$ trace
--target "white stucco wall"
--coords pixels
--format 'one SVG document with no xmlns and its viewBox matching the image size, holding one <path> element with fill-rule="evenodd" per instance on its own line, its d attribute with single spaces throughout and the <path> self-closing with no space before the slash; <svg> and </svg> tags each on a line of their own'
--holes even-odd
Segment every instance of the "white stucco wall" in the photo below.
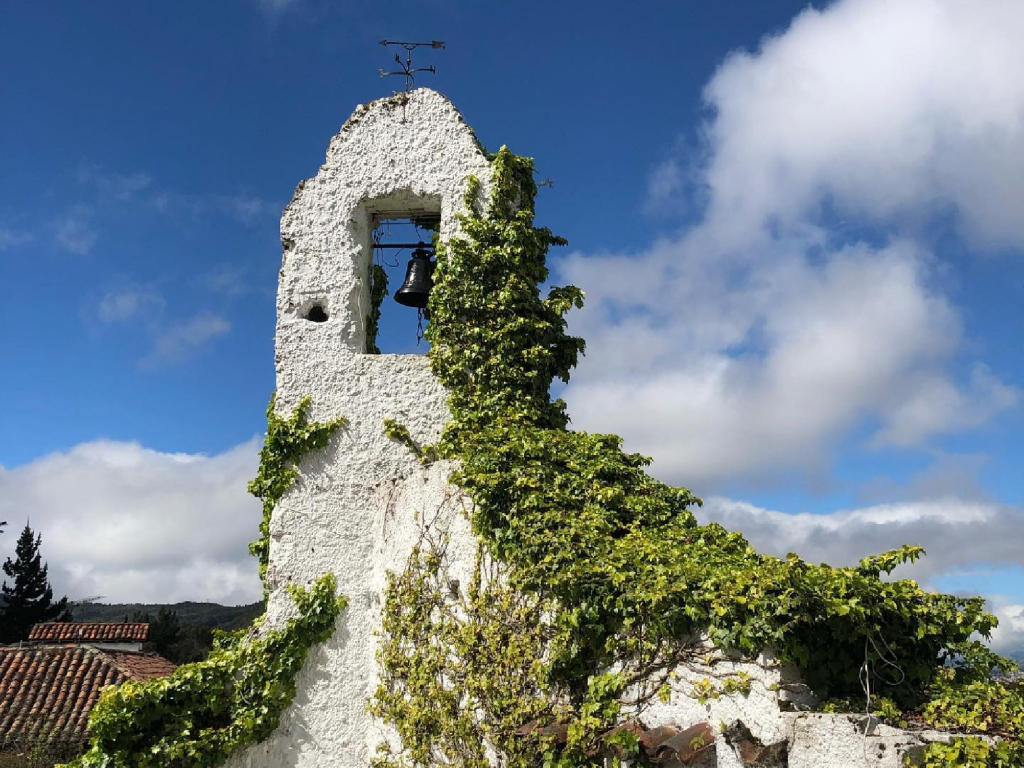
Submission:
<svg viewBox="0 0 1024 768">
<path fill-rule="evenodd" d="M 309 583 L 330 570 L 350 602 L 332 639 L 313 649 L 297 680 L 298 694 L 272 738 L 231 758 L 231 768 L 363 768 L 388 732 L 365 712 L 377 683 L 376 637 L 387 571 L 401 571 L 424 526 L 438 520 L 452 538 L 447 553 L 456 578 L 467 585 L 476 547 L 458 490 L 448 484 L 449 463 L 421 466 L 407 448 L 383 435 L 384 418 L 401 421 L 420 444 L 436 441 L 447 419 L 446 395 L 429 371 L 425 355 L 364 355 L 372 212 L 377 211 L 440 212 L 442 240 L 455 233 L 468 175 L 476 175 L 488 190 L 491 168 L 468 126 L 446 98 L 426 88 L 359 107 L 330 144 L 325 162 L 316 175 L 299 186 L 281 221 L 283 256 L 277 304 L 276 366 L 278 410 L 287 415 L 304 396 L 311 397 L 310 419 L 321 421 L 343 416 L 349 421 L 327 448 L 302 460 L 299 480 L 278 504 L 271 521 L 268 627 L 280 626 L 294 610 L 284 586 Z M 736 768 L 743 763 L 721 736 L 721 728 L 739 719 L 764 744 L 787 740 L 792 768 L 895 768 L 903 754 L 923 739 L 895 729 L 876 727 L 865 735 L 856 718 L 791 712 L 810 703 L 794 669 L 765 654 L 754 662 L 732 660 L 709 647 L 706 660 L 678 669 L 668 703 L 657 702 L 640 714 L 648 727 L 669 723 L 681 729 L 708 721 L 718 736 L 711 762 L 721 768 Z M 723 694 L 702 704 L 691 695 L 694 685 L 707 677 L 720 683 L 742 671 L 751 679 L 749 694 Z M 303 317 L 313 303 L 325 308 L 329 320 L 317 323 Z"/>
<path fill-rule="evenodd" d="M 272 738 L 231 760 L 234 766 L 304 766 L 339 767 L 366 766 L 382 734 L 364 710 L 376 684 L 375 640 L 386 570 L 400 571 L 418 537 L 422 520 L 446 509 L 455 538 L 449 553 L 458 561 L 471 564 L 475 543 L 464 517 L 457 513 L 462 501 L 447 483 L 449 468 L 443 461 L 424 469 L 406 447 L 383 435 L 384 418 L 392 418 L 406 425 L 417 442 L 435 442 L 447 420 L 446 395 L 430 373 L 425 355 L 364 355 L 372 210 L 440 211 L 443 240 L 455 231 L 469 174 L 489 185 L 490 166 L 467 125 L 448 100 L 432 90 L 423 89 L 358 108 L 329 146 L 325 162 L 316 175 L 299 186 L 281 221 L 284 251 L 277 304 L 276 361 L 278 410 L 289 414 L 302 397 L 311 396 L 310 419 L 322 421 L 344 415 L 350 422 L 324 450 L 302 460 L 299 480 L 278 505 L 271 520 L 268 626 L 279 626 L 293 609 L 284 585 L 308 583 L 329 570 L 336 574 L 340 591 L 351 599 L 333 638 L 313 651 L 298 678 L 298 695 Z M 315 323 L 302 317 L 312 303 L 319 303 L 328 313 L 328 321 Z M 388 311 L 409 312 L 411 330 L 415 328 L 415 311 L 395 305 Z"/>
</svg>

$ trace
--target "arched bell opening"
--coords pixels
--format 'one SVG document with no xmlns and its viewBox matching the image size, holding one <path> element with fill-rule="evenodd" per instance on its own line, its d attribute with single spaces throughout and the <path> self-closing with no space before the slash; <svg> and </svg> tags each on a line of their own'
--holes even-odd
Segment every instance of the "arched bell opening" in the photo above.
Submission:
<svg viewBox="0 0 1024 768">
<path fill-rule="evenodd" d="M 435 249 L 441 228 L 440 199 L 420 198 L 411 200 L 405 196 L 375 202 L 367 206 L 368 228 L 370 235 L 365 271 L 366 279 L 365 293 L 369 309 L 365 323 L 367 336 L 364 351 L 368 354 L 386 353 L 425 354 L 430 347 L 423 335 L 429 320 L 427 305 L 433 282 L 433 273 L 436 262 Z M 386 288 L 381 285 L 386 278 Z"/>
</svg>

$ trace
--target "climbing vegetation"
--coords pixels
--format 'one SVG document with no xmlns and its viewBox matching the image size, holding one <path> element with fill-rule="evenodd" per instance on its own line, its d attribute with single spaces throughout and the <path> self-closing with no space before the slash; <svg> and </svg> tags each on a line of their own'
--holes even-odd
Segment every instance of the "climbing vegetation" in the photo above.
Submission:
<svg viewBox="0 0 1024 768">
<path fill-rule="evenodd" d="M 382 632 L 388 640 L 380 648 L 378 659 L 388 676 L 371 705 L 371 712 L 394 723 L 401 739 L 402 753 L 416 765 L 452 764 L 488 768 L 485 744 L 498 745 L 503 756 L 527 764 L 532 756 L 531 745 L 516 735 L 518 727 L 551 711 L 544 687 L 542 655 L 550 631 L 543 620 L 543 605 L 537 598 L 503 584 L 495 563 L 480 558 L 465 592 L 449 580 L 443 543 L 432 541 L 414 549 L 404 573 L 391 576 L 388 587 L 389 607 L 383 618 Z M 385 767 L 397 758 L 383 744 L 375 764 Z M 468 702 L 483 702 L 482 720 Z"/>
<path fill-rule="evenodd" d="M 1008 673 L 1012 665 L 1005 659 L 983 652 L 980 657 L 944 668 L 937 674 L 929 691 L 928 701 L 922 708 L 921 719 L 929 725 L 939 728 L 983 734 L 991 739 L 969 736 L 947 744 L 933 743 L 926 748 L 922 765 L 926 768 L 938 768 L 946 766 L 966 766 L 970 768 L 1007 768 L 1024 766 L 1024 742 L 1020 736 L 1024 731 L 1024 680 L 1013 681 L 1006 677 L 996 679 L 978 674 L 978 670 L 990 667 Z"/>
<path fill-rule="evenodd" d="M 224 634 L 206 660 L 179 667 L 171 676 L 143 682 L 130 681 L 105 691 L 89 716 L 91 740 L 88 752 L 69 764 L 67 768 L 194 768 L 220 765 L 236 750 L 266 739 L 277 726 L 282 713 L 295 696 L 295 676 L 304 664 L 309 649 L 332 635 L 337 617 L 347 601 L 337 596 L 334 575 L 325 573 L 308 590 L 295 586 L 288 587 L 298 612 L 281 630 Z"/>
<path fill-rule="evenodd" d="M 434 462 L 437 458 L 436 446 L 430 445 L 422 446 L 415 441 L 406 426 L 387 417 L 384 421 L 384 435 L 406 446 L 417 458 L 422 464 L 426 466 Z"/>
<path fill-rule="evenodd" d="M 294 585 L 286 585 L 298 613 L 279 629 L 222 633 L 206 660 L 180 666 L 171 676 L 143 682 L 130 681 L 105 692 L 89 715 L 91 741 L 87 753 L 69 764 L 69 768 L 203 768 L 221 765 L 233 752 L 266 739 L 277 726 L 282 713 L 295 697 L 295 677 L 302 667 L 310 648 L 332 636 L 337 618 L 348 602 L 345 597 L 336 595 L 336 579 L 328 572 L 307 589 Z M 268 410 L 268 428 L 257 476 L 247 489 L 263 501 L 262 537 L 249 547 L 258 560 L 261 578 L 265 577 L 269 544 L 269 519 L 274 506 L 298 477 L 297 465 L 302 456 L 326 445 L 331 436 L 346 423 L 343 417 L 326 423 L 310 423 L 306 416 L 311 400 L 304 398 L 289 417 L 277 416 L 273 397 Z"/>
<path fill-rule="evenodd" d="M 260 538 L 249 544 L 250 552 L 258 559 L 260 576 L 264 581 L 268 563 L 270 536 L 269 528 L 272 512 L 277 503 L 298 477 L 297 465 L 300 458 L 308 452 L 325 447 L 333 434 L 348 423 L 344 416 L 325 423 L 309 423 L 306 415 L 311 402 L 309 397 L 303 398 L 296 407 L 290 417 L 277 416 L 275 397 L 272 397 L 267 410 L 268 425 L 265 440 L 260 455 L 260 463 L 257 475 L 248 485 L 248 491 L 263 502 L 263 516 L 260 526 Z"/>
<path fill-rule="evenodd" d="M 381 352 L 377 344 L 381 306 L 388 293 L 388 277 L 384 268 L 378 264 L 370 264 L 370 307 L 366 319 L 366 334 L 365 353 L 370 354 L 380 354 Z"/>
<path fill-rule="evenodd" d="M 492 579 L 479 577 L 466 595 L 445 588 L 443 545 L 425 543 L 391 581 L 386 596 L 380 663 L 382 680 L 372 710 L 395 728 L 403 741 L 381 748 L 380 764 L 424 766 L 439 762 L 482 767 L 488 748 L 509 766 L 596 766 L 609 748 L 622 758 L 636 753 L 635 736 L 620 726 L 662 691 L 671 668 L 695 655 L 701 637 L 750 656 L 767 646 L 799 666 L 818 697 L 864 699 L 863 678 L 872 694 L 925 719 L 971 727 L 967 712 L 929 702 L 951 701 L 974 685 L 989 691 L 991 666 L 1003 663 L 981 644 L 997 622 L 980 599 L 928 592 L 913 581 L 888 577 L 898 566 L 923 556 L 920 547 L 907 546 L 840 568 L 760 554 L 740 535 L 717 524 L 699 525 L 691 510 L 702 502 L 687 489 L 668 486 L 646 474 L 649 458 L 623 451 L 618 436 L 569 431 L 564 403 L 548 394 L 553 380 L 567 381 L 585 342 L 566 333 L 565 314 L 584 299 L 576 287 L 553 287 L 542 297 L 548 247 L 566 242 L 534 223 L 533 163 L 504 149 L 494 155 L 489 204 L 483 207 L 480 182 L 470 178 L 459 235 L 438 246 L 427 333 L 431 370 L 448 390 L 451 419 L 436 447 L 440 458 L 458 460 L 452 479 L 472 501 L 471 520 L 487 561 L 498 565 Z M 1020 722 L 1001 731 L 1009 743 L 1019 746 Z"/>
</svg>

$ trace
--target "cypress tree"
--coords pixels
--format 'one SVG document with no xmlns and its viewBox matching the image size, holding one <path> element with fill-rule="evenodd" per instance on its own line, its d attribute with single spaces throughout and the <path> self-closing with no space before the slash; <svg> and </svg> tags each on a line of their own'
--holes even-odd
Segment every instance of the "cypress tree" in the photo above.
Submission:
<svg viewBox="0 0 1024 768">
<path fill-rule="evenodd" d="M 42 562 L 40 553 L 41 535 L 34 534 L 27 522 L 16 544 L 15 559 L 8 558 L 3 566 L 4 573 L 14 581 L 10 587 L 5 579 L 0 590 L 0 600 L 5 606 L 0 625 L 0 643 L 10 643 L 27 639 L 29 630 L 36 623 L 57 620 L 70 620 L 66 596 L 54 603 L 52 588 L 48 581 L 48 565 Z"/>
</svg>

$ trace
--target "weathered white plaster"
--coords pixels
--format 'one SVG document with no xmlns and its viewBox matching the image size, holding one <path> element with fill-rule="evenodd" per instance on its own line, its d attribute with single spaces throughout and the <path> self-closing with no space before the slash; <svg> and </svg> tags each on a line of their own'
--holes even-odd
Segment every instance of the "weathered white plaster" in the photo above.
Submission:
<svg viewBox="0 0 1024 768">
<path fill-rule="evenodd" d="M 935 730 L 910 732 L 878 723 L 876 718 L 860 715 L 812 713 L 786 714 L 789 727 L 790 750 L 789 757 L 789 768 L 809 768 L 849 766 L 853 768 L 901 768 L 905 757 L 918 758 L 927 744 L 935 742 L 947 743 L 955 735 Z"/>
<path fill-rule="evenodd" d="M 471 131 L 447 98 L 426 88 L 359 107 L 329 145 L 326 160 L 315 177 L 300 184 L 282 219 L 283 264 L 280 275 L 276 343 L 277 409 L 287 415 L 304 396 L 311 396 L 310 419 L 322 421 L 344 415 L 349 423 L 325 449 L 302 460 L 299 480 L 280 502 L 271 519 L 268 627 L 279 626 L 294 610 L 284 585 L 308 583 L 329 570 L 336 574 L 340 591 L 351 599 L 333 638 L 313 651 L 297 680 L 298 694 L 272 738 L 232 759 L 234 766 L 366 766 L 382 734 L 365 710 L 376 684 L 375 640 L 387 570 L 401 571 L 424 523 L 439 513 L 450 519 L 453 540 L 448 552 L 454 562 L 472 564 L 475 543 L 454 488 L 448 485 L 449 466 L 441 461 L 425 469 L 407 448 L 382 434 L 385 417 L 404 424 L 418 443 L 435 442 L 448 418 L 445 393 L 430 373 L 425 355 L 363 355 L 369 296 L 372 215 L 375 211 L 440 212 L 442 240 L 455 233 L 469 175 L 476 175 L 488 188 L 491 167 Z M 316 324 L 303 317 L 314 302 L 324 308 L 329 318 Z M 412 330 L 416 312 L 395 305 L 391 311 L 409 311 Z"/>
<path fill-rule="evenodd" d="M 743 763 L 735 750 L 726 743 L 721 732 L 739 719 L 764 746 L 787 741 L 788 768 L 902 768 L 904 756 L 916 757 L 927 743 L 948 740 L 952 735 L 936 731 L 911 732 L 888 726 L 864 715 L 829 714 L 805 711 L 818 703 L 800 679 L 798 670 L 791 664 L 781 663 L 770 653 L 763 653 L 754 661 L 739 661 L 710 648 L 707 656 L 678 668 L 673 676 L 669 702 L 656 701 L 639 714 L 647 727 L 670 725 L 683 729 L 699 722 L 708 722 L 716 733 L 715 754 L 708 764 L 721 768 L 741 768 Z M 739 681 L 742 673 L 749 681 L 749 693 L 723 693 L 726 680 Z M 703 703 L 695 696 L 695 685 L 710 680 L 718 694 L 707 697 Z"/>
<path fill-rule="evenodd" d="M 311 398 L 310 418 L 319 421 L 345 416 L 349 424 L 322 450 L 302 460 L 299 479 L 272 514 L 267 627 L 279 627 L 294 611 L 285 585 L 310 583 L 328 570 L 336 574 L 340 591 L 351 599 L 332 639 L 313 649 L 297 680 L 297 697 L 270 739 L 231 758 L 231 768 L 363 768 L 380 742 L 394 737 L 365 711 L 377 684 L 376 637 L 387 571 L 400 572 L 425 528 L 443 528 L 451 538 L 446 552 L 451 575 L 468 585 L 477 545 L 463 508 L 464 499 L 448 481 L 451 465 L 441 461 L 424 468 L 406 447 L 383 435 L 384 418 L 396 419 L 422 444 L 436 441 L 447 419 L 444 391 L 430 373 L 425 355 L 363 355 L 369 296 L 370 231 L 374 212 L 440 212 L 442 240 L 456 232 L 468 175 L 477 175 L 487 193 L 491 167 L 467 125 L 447 99 L 433 91 L 424 89 L 359 107 L 330 144 L 325 162 L 316 176 L 300 184 L 282 219 L 283 264 L 280 275 L 276 345 L 277 408 L 287 415 L 305 395 Z M 638 714 L 648 727 L 665 724 L 682 728 L 708 721 L 717 734 L 716 747 L 701 759 L 721 768 L 736 768 L 743 763 L 722 736 L 722 728 L 740 720 L 763 745 L 786 740 L 792 768 L 896 768 L 905 752 L 943 734 L 917 735 L 874 724 L 865 736 L 861 718 L 796 712 L 815 703 L 793 667 L 764 654 L 754 661 L 738 661 L 705 644 L 697 661 L 676 669 L 668 702 L 656 701 Z M 693 696 L 695 684 L 711 679 L 720 693 L 703 703 Z M 726 679 L 738 680 L 741 673 L 749 677 L 749 693 L 722 692 Z M 329 315 L 323 323 L 305 319 L 314 304 Z"/>
</svg>

